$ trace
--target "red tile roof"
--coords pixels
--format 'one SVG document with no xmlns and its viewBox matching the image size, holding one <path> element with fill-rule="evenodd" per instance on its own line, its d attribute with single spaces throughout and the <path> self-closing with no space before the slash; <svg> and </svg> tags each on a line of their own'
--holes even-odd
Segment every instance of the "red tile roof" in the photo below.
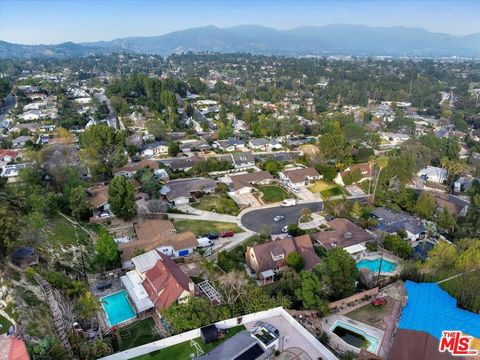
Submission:
<svg viewBox="0 0 480 360">
<path fill-rule="evenodd" d="M 178 300 L 181 294 L 185 291 L 190 291 L 190 286 L 191 280 L 171 258 L 161 253 L 158 254 L 161 258 L 154 267 L 145 273 L 146 278 L 143 283 L 143 285 L 149 296 L 152 301 L 159 310 L 167 308 Z"/>
</svg>

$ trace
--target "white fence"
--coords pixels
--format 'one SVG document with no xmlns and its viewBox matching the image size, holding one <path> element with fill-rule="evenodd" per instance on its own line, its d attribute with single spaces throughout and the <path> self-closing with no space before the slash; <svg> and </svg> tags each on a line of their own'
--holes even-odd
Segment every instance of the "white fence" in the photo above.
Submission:
<svg viewBox="0 0 480 360">
<path fill-rule="evenodd" d="M 337 360 L 337 357 L 332 353 L 301 325 L 286 311 L 282 307 L 278 307 L 272 309 L 225 320 L 214 323 L 218 328 L 227 329 L 241 324 L 245 324 L 277 316 L 282 316 L 292 326 L 314 347 L 322 354 L 322 358 L 326 360 Z M 122 360 L 129 359 L 172 346 L 201 336 L 200 328 L 176 335 L 134 348 L 113 354 L 109 356 L 99 359 L 102 360 Z"/>
</svg>

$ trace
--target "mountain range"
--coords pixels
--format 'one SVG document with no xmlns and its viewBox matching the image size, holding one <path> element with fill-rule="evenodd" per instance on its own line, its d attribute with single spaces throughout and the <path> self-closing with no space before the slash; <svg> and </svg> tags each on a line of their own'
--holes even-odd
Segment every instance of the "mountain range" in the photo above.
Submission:
<svg viewBox="0 0 480 360">
<path fill-rule="evenodd" d="M 442 33 L 433 33 L 421 28 L 391 27 L 372 27 L 364 25 L 355 25 L 337 24 L 324 26 L 304 26 L 286 30 L 281 30 L 255 25 L 244 25 L 227 28 L 219 28 L 215 26 L 208 26 L 177 31 L 158 36 L 121 38 L 109 41 L 78 43 L 69 42 L 53 45 L 23 45 L 0 41 L 0 58 L 65 57 L 73 57 L 116 52 L 169 55 L 173 53 L 210 51 L 211 52 L 247 52 L 255 54 L 303 56 L 304 55 L 362 55 L 373 56 L 377 55 L 396 56 L 440 57 L 445 56 L 480 57 L 480 33 L 460 36 Z"/>
</svg>

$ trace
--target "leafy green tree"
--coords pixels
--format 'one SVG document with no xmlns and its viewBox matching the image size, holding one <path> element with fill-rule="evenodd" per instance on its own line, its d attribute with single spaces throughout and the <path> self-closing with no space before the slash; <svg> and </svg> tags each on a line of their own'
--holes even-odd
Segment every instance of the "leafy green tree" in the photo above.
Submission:
<svg viewBox="0 0 480 360">
<path fill-rule="evenodd" d="M 298 224 L 290 224 L 287 226 L 287 230 L 288 234 L 294 237 L 304 235 L 306 232 L 303 230 L 299 228 Z"/>
<path fill-rule="evenodd" d="M 123 145 L 125 136 L 123 132 L 118 132 L 106 125 L 101 124 L 88 127 L 80 136 L 80 141 L 81 149 L 79 152 L 79 157 L 84 166 L 91 171 L 93 175 L 108 175 L 111 171 L 112 167 L 119 167 L 124 165 L 127 161 Z"/>
<path fill-rule="evenodd" d="M 326 291 L 330 298 L 335 300 L 352 295 L 355 291 L 355 283 L 358 276 L 358 272 L 355 260 L 344 250 L 340 248 L 335 248 L 327 252 L 321 263 L 315 269 L 320 275 L 321 281 L 326 290 Z"/>
<path fill-rule="evenodd" d="M 424 266 L 431 271 L 439 275 L 448 275 L 454 269 L 456 260 L 458 255 L 457 250 L 455 245 L 448 243 L 444 241 L 440 241 L 429 251 L 427 259 Z"/>
<path fill-rule="evenodd" d="M 73 217 L 80 220 L 87 220 L 92 214 L 91 205 L 87 200 L 85 188 L 80 185 L 70 190 L 69 197 L 69 206 L 71 210 Z"/>
<path fill-rule="evenodd" d="M 303 269 L 304 265 L 304 259 L 298 253 L 294 251 L 287 255 L 286 262 L 288 266 L 297 272 L 299 272 Z"/>
<path fill-rule="evenodd" d="M 408 242 L 408 240 L 404 240 L 397 235 L 387 235 L 383 240 L 383 245 L 387 250 L 391 251 L 402 258 L 407 259 L 411 257 L 413 253 L 412 248 Z"/>
<path fill-rule="evenodd" d="M 419 216 L 427 219 L 431 219 L 433 216 L 435 212 L 436 208 L 436 204 L 434 195 L 428 192 L 424 191 L 418 198 L 415 207 L 415 211 Z"/>
<path fill-rule="evenodd" d="M 168 153 L 169 155 L 174 157 L 175 156 L 180 152 L 180 148 L 177 142 L 173 141 L 170 141 L 169 144 L 168 149 Z"/>
<path fill-rule="evenodd" d="M 95 314 L 100 308 L 100 301 L 88 291 L 86 293 L 78 298 L 75 308 L 79 318 L 85 320 L 89 320 L 93 318 Z"/>
<path fill-rule="evenodd" d="M 112 181 L 109 186 L 108 193 L 109 197 L 108 201 L 111 209 L 114 214 L 127 221 L 132 219 L 136 216 L 137 212 L 134 192 L 135 192 L 133 184 L 123 176 L 116 176 Z"/>
<path fill-rule="evenodd" d="M 361 203 L 357 201 L 356 200 L 353 204 L 351 211 L 351 215 L 355 218 L 357 218 L 357 219 L 361 217 L 363 213 L 363 209 Z"/>
<path fill-rule="evenodd" d="M 319 278 L 314 272 L 308 271 L 303 271 L 301 274 L 301 287 L 296 290 L 296 294 L 297 298 L 301 300 L 304 308 L 307 309 L 316 310 L 320 312 L 322 317 L 328 314 L 328 303 L 325 299 L 325 295 L 322 288 L 321 282 Z"/>
<path fill-rule="evenodd" d="M 13 212 L 2 206 L 0 209 L 0 258 L 3 257 L 8 253 L 13 250 L 16 239 L 19 233 L 18 223 L 17 218 Z"/>
<path fill-rule="evenodd" d="M 98 239 L 95 245 L 95 249 L 97 254 L 97 261 L 101 264 L 104 269 L 109 269 L 118 265 L 119 263 L 119 254 L 117 249 L 117 245 L 114 240 L 112 236 L 108 233 L 106 229 L 102 228 L 99 231 Z"/>
<path fill-rule="evenodd" d="M 446 209 L 446 207 L 442 209 L 438 215 L 437 219 L 438 225 L 441 229 L 447 232 L 449 232 L 453 231 L 456 225 L 456 221 L 454 217 L 447 207 Z"/>
</svg>

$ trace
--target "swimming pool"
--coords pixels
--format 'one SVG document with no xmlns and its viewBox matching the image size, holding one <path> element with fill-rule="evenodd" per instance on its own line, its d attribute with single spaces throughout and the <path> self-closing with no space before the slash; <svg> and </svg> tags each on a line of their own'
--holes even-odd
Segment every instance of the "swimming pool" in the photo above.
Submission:
<svg viewBox="0 0 480 360">
<path fill-rule="evenodd" d="M 135 312 L 127 297 L 127 292 L 128 291 L 124 290 L 119 292 L 106 296 L 100 299 L 101 302 L 107 317 L 108 325 L 111 327 L 115 325 L 119 324 L 133 318 L 136 316 Z"/>
<path fill-rule="evenodd" d="M 356 264 L 357 269 L 361 269 L 364 268 L 368 269 L 372 272 L 374 273 L 378 273 L 380 266 L 380 261 L 381 263 L 381 273 L 392 273 L 395 269 L 397 265 L 394 263 L 385 259 L 381 260 L 382 259 L 377 259 L 371 260 L 367 259 L 363 259 Z"/>
<path fill-rule="evenodd" d="M 369 352 L 377 354 L 379 343 L 379 339 L 368 334 L 363 330 L 351 325 L 341 321 L 336 321 L 332 327 L 330 331 L 338 336 L 349 345 L 362 349 L 362 348 L 367 349 Z"/>
</svg>

